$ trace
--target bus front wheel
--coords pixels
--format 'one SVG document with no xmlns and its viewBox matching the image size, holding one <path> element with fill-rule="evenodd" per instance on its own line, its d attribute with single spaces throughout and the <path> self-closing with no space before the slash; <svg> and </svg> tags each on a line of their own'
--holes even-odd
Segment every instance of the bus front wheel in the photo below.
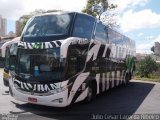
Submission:
<svg viewBox="0 0 160 120">
<path fill-rule="evenodd" d="M 96 83 L 92 82 L 93 83 L 89 84 L 88 89 L 87 96 L 85 100 L 85 103 L 88 103 L 92 101 L 96 96 Z"/>
</svg>

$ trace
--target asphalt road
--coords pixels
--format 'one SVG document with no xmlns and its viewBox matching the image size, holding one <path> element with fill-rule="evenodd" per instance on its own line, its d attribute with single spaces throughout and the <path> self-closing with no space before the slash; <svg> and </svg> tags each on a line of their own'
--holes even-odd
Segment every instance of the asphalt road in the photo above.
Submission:
<svg viewBox="0 0 160 120">
<path fill-rule="evenodd" d="M 145 82 L 132 80 L 129 85 L 125 86 L 121 86 L 110 90 L 97 96 L 97 98 L 92 102 L 88 104 L 80 103 L 74 104 L 68 107 L 64 108 L 60 108 L 50 107 L 38 105 L 34 105 L 17 101 L 16 101 L 9 95 L 8 88 L 3 86 L 2 75 L 2 69 L 0 69 L 0 119 L 5 120 L 9 120 L 9 118 L 13 118 L 10 120 L 39 120 L 66 119 L 64 120 L 69 119 L 67 120 L 74 119 L 78 119 L 82 120 L 89 119 L 105 119 L 109 118 L 113 119 L 117 117 L 116 115 L 120 116 L 121 115 L 131 115 L 144 114 L 142 115 L 149 114 L 160 114 L 160 83 Z M 160 115 L 155 117 L 160 119 Z"/>
</svg>

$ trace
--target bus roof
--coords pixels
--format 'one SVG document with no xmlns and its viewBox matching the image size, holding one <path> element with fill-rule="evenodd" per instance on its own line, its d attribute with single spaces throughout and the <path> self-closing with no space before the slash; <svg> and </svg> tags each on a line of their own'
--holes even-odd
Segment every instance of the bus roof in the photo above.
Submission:
<svg viewBox="0 0 160 120">
<path fill-rule="evenodd" d="M 59 12 L 54 12 L 44 13 L 37 15 L 36 15 L 32 17 L 41 16 L 51 15 L 55 15 L 68 14 L 72 13 L 75 14 L 81 14 L 92 17 L 92 18 L 96 19 L 96 18 L 90 15 L 83 13 L 79 12 L 75 12 L 65 11 L 57 11 Z"/>
</svg>

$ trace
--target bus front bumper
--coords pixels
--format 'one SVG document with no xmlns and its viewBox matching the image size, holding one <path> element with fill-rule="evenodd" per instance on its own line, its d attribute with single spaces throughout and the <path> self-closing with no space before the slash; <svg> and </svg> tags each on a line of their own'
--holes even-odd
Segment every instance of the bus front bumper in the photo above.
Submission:
<svg viewBox="0 0 160 120">
<path fill-rule="evenodd" d="M 68 94 L 68 89 L 66 89 L 66 90 L 59 93 L 53 94 L 54 95 L 44 96 L 38 96 L 30 95 L 22 93 L 15 89 L 17 88 L 13 87 L 11 89 L 10 87 L 10 92 L 11 94 L 16 100 L 29 103 L 42 105 L 49 106 L 60 107 L 64 107 L 68 106 L 67 98 Z"/>
</svg>

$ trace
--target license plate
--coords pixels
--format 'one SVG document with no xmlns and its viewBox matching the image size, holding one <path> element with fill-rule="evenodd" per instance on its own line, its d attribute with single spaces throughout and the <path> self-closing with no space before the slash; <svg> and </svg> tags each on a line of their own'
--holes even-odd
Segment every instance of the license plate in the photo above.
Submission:
<svg viewBox="0 0 160 120">
<path fill-rule="evenodd" d="M 28 101 L 31 102 L 35 102 L 33 103 L 37 102 L 37 98 L 28 97 Z"/>
</svg>

